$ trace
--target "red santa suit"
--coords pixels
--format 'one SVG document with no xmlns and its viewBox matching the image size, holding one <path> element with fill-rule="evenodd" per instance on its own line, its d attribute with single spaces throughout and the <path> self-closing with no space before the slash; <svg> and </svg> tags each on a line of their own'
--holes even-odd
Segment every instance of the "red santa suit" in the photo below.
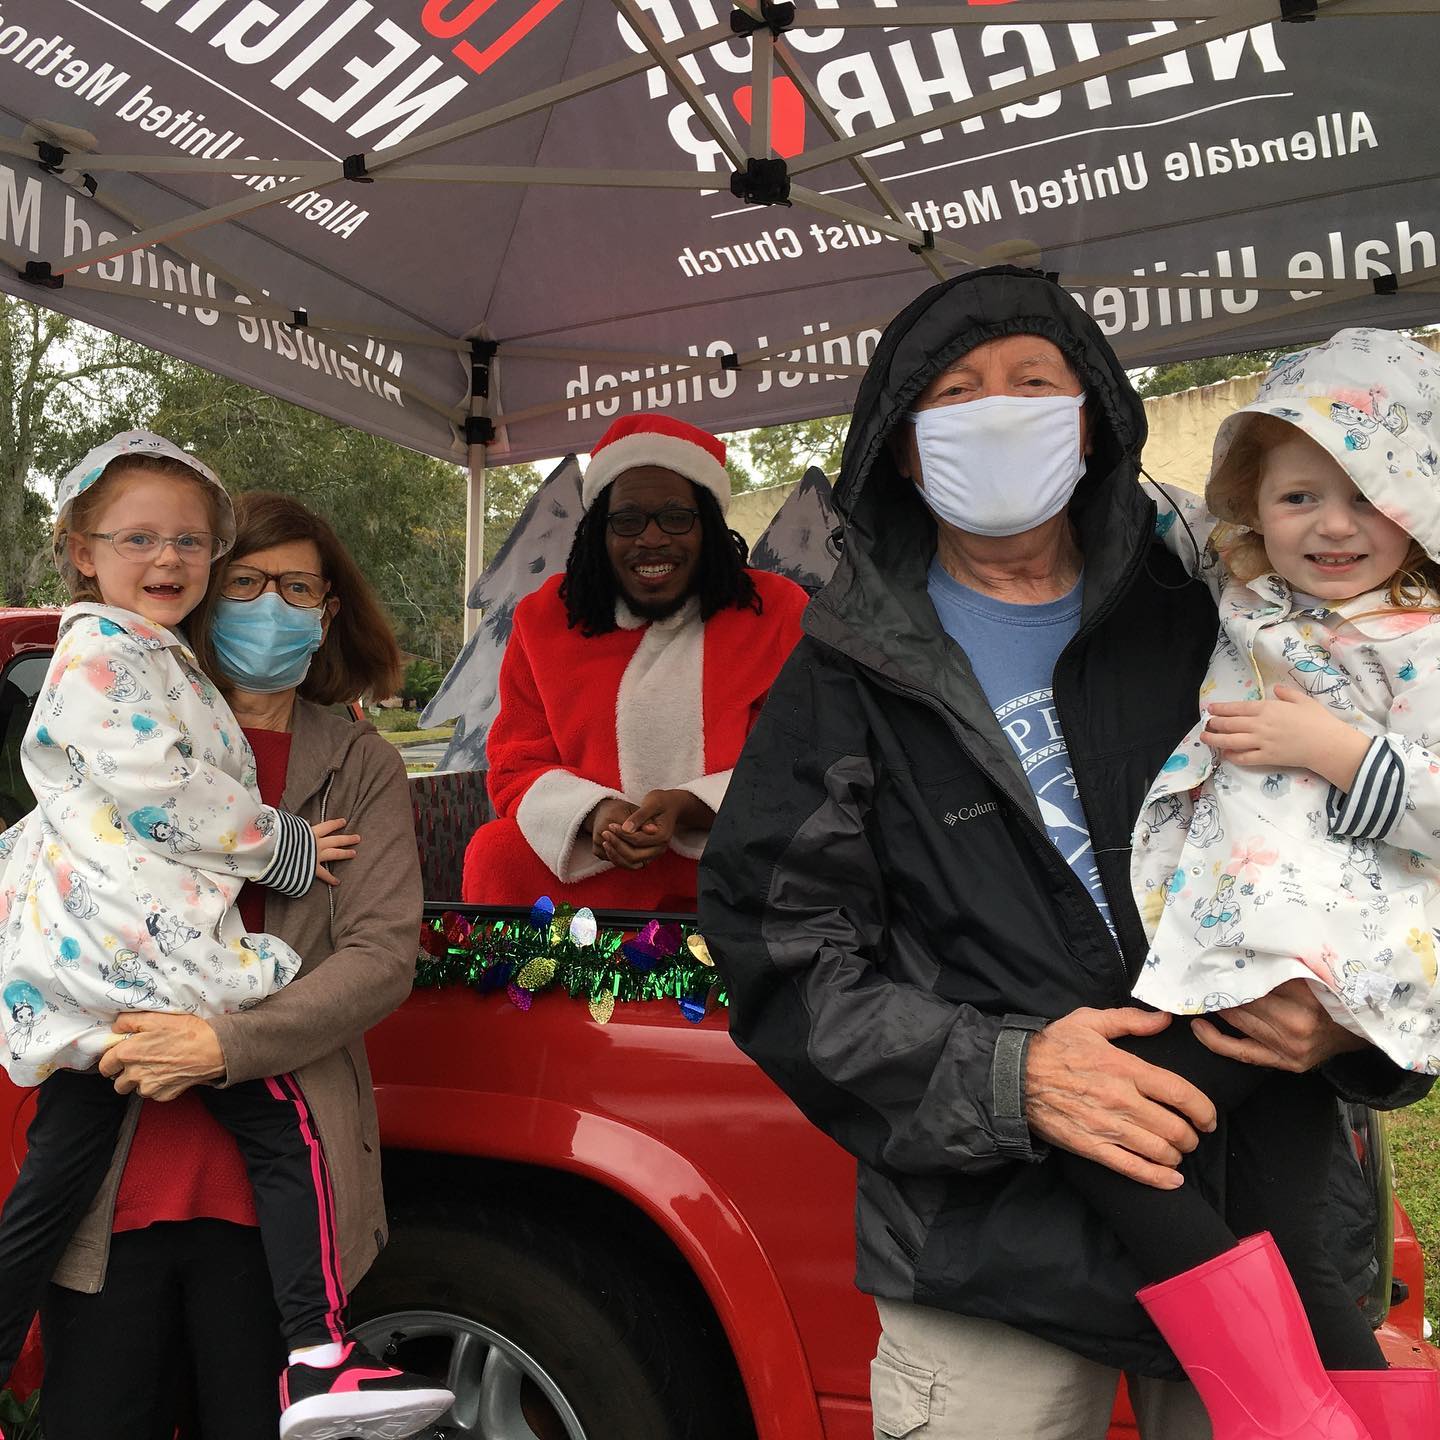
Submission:
<svg viewBox="0 0 1440 1440">
<path fill-rule="evenodd" d="M 708 832 L 677 831 L 667 852 L 636 872 L 595 857 L 586 820 L 597 804 L 611 797 L 638 803 L 651 789 L 683 789 L 718 811 L 734 765 L 774 678 L 800 636 L 800 615 L 808 599 L 802 589 L 782 576 L 751 570 L 763 612 L 731 607 L 702 622 L 696 597 L 668 619 L 646 623 L 618 601 L 616 630 L 592 637 L 568 627 L 558 575 L 518 605 L 499 676 L 500 710 L 488 736 L 489 792 L 497 819 L 479 828 L 464 857 L 463 897 L 469 903 L 528 905 L 541 895 L 577 906 L 648 911 L 695 909 L 698 861 Z"/>
</svg>

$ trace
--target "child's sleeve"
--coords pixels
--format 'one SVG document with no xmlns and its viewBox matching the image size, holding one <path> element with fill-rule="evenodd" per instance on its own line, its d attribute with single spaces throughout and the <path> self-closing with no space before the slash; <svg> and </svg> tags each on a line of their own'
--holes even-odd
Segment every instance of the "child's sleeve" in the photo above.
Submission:
<svg viewBox="0 0 1440 1440">
<path fill-rule="evenodd" d="M 1440 654 L 1440 625 L 1431 625 L 1415 634 L 1414 660 L 1406 660 L 1392 680 L 1395 689 L 1384 734 L 1375 736 L 1347 793 L 1331 787 L 1327 808 L 1330 834 L 1347 838 L 1379 840 L 1429 860 L 1440 860 Z"/>
<path fill-rule="evenodd" d="M 1152 480 L 1147 482 L 1146 489 L 1157 503 L 1156 537 L 1181 563 L 1189 574 L 1205 583 L 1217 600 L 1225 579 L 1224 566 L 1209 543 L 1218 522 L 1200 498 L 1178 487 L 1162 485 Z"/>
<path fill-rule="evenodd" d="M 43 751 L 43 768 L 51 781 L 67 771 L 76 799 L 114 807 L 113 819 L 133 841 L 167 858 L 201 869 L 238 875 L 294 896 L 305 894 L 314 878 L 318 848 L 310 827 L 297 817 L 262 804 L 250 788 L 199 753 L 210 737 L 193 739 L 182 718 L 188 704 L 204 705 L 169 652 L 115 647 L 102 633 L 75 626 L 58 649 L 48 682 L 39 695 L 26 746 Z M 228 743 L 244 744 L 238 725 Z"/>
</svg>

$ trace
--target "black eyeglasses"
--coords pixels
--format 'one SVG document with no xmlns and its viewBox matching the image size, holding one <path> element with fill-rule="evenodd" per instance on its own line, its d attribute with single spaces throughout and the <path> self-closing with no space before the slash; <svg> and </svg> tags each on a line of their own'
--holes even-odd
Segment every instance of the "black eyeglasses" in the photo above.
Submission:
<svg viewBox="0 0 1440 1440">
<path fill-rule="evenodd" d="M 623 538 L 636 538 L 643 534 L 653 520 L 665 534 L 675 536 L 686 534 L 692 530 L 699 515 L 697 508 L 674 505 L 655 511 L 647 511 L 636 508 L 625 508 L 607 515 L 607 525 L 612 533 Z"/>
<path fill-rule="evenodd" d="M 286 603 L 297 608 L 317 608 L 323 604 L 330 587 L 323 578 L 312 573 L 299 571 L 272 573 L 246 566 L 231 566 L 225 576 L 221 589 L 223 598 L 244 602 L 256 599 L 274 582 L 277 592 Z"/>
</svg>

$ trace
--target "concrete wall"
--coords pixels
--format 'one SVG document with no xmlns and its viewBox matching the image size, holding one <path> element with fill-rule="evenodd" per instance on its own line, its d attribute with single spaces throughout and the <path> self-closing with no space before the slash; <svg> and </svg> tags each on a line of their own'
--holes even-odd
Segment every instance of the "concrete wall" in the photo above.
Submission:
<svg viewBox="0 0 1440 1440">
<path fill-rule="evenodd" d="M 752 547 L 795 487 L 792 483 L 765 487 L 739 493 L 733 496 L 727 518 L 731 528 L 743 535 Z"/>
</svg>

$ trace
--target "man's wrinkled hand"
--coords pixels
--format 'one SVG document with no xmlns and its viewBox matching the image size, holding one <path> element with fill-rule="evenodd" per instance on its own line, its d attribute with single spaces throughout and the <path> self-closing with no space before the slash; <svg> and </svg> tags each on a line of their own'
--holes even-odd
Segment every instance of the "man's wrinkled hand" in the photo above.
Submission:
<svg viewBox="0 0 1440 1440">
<path fill-rule="evenodd" d="M 1034 1136 L 1158 1189 L 1174 1189 L 1184 1182 L 1176 1167 L 1199 1144 L 1199 1131 L 1213 1131 L 1217 1119 L 1214 1105 L 1196 1086 L 1167 1070 L 1147 1063 L 1110 1043 L 1119 1037 L 1157 1034 L 1172 1022 L 1169 1015 L 1135 1008 L 1097 1009 L 1082 1008 L 1048 1025 L 1030 1042 L 1026 1075 L 1027 1123 Z"/>
<path fill-rule="evenodd" d="M 143 1098 L 164 1101 L 173 1100 L 193 1086 L 223 1079 L 225 1071 L 224 1053 L 213 1027 L 200 1017 L 159 1012 L 128 1012 L 119 1016 L 112 1029 L 120 1038 L 101 1056 L 99 1072 L 112 1080 L 119 1094 L 138 1092 Z"/>
<path fill-rule="evenodd" d="M 1366 1042 L 1334 1021 L 1326 1011 L 1311 986 L 1304 980 L 1293 978 L 1261 998 L 1235 1008 L 1217 1012 L 1241 1037 L 1228 1035 L 1206 1020 L 1198 1017 L 1192 1023 L 1196 1037 L 1214 1053 L 1251 1064 L 1301 1074 L 1332 1060 L 1336 1055 L 1365 1048 Z"/>
</svg>

